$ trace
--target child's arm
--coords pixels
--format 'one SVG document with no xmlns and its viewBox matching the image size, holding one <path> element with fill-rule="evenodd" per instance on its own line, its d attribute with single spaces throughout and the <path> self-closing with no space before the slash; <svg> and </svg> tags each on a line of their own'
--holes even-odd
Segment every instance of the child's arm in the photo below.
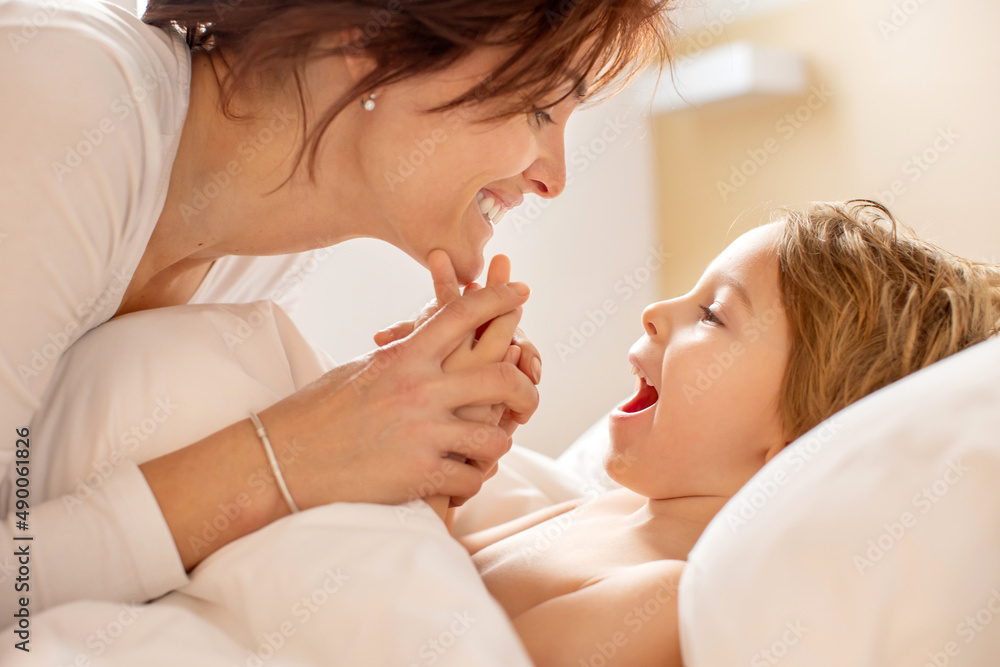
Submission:
<svg viewBox="0 0 1000 667">
<path fill-rule="evenodd" d="M 629 567 L 621 572 L 590 584 L 572 593 L 549 600 L 513 618 L 514 625 L 536 667 L 576 667 L 595 664 L 637 667 L 682 667 L 679 638 L 677 595 L 678 585 L 684 561 L 665 560 Z"/>
</svg>

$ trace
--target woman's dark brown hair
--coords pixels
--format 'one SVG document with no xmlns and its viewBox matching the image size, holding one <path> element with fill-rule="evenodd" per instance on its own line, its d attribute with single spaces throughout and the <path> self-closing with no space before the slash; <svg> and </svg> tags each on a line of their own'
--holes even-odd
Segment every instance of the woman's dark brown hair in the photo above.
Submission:
<svg viewBox="0 0 1000 667">
<path fill-rule="evenodd" d="M 478 85 L 430 112 L 442 112 L 485 99 L 510 100 L 487 121 L 535 111 L 557 104 L 568 96 L 584 94 L 588 101 L 617 92 L 648 64 L 669 62 L 667 10 L 674 0 L 212 0 L 149 0 L 143 22 L 180 33 L 193 50 L 217 50 L 231 67 L 223 82 L 222 107 L 229 118 L 236 118 L 230 108 L 235 92 L 265 76 L 293 76 L 303 105 L 301 66 L 313 58 L 364 51 L 374 59 L 376 67 L 331 105 L 311 130 L 303 126 L 304 138 L 294 165 L 299 166 L 307 147 L 309 175 L 314 176 L 316 150 L 324 132 L 342 110 L 372 90 L 415 76 L 446 69 L 480 46 L 508 48 L 512 54 Z M 343 47 L 319 49 L 320 38 L 333 34 L 353 34 L 358 37 Z M 557 92 L 564 92 L 559 99 L 539 103 Z M 589 72 L 598 72 L 593 82 L 585 82 Z"/>
</svg>

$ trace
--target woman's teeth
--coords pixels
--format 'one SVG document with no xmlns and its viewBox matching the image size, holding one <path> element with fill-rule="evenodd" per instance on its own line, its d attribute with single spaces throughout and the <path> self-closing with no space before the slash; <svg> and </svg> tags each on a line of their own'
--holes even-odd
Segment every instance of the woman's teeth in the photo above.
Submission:
<svg viewBox="0 0 1000 667">
<path fill-rule="evenodd" d="M 477 193 L 477 200 L 480 212 L 486 219 L 494 225 L 499 223 L 506 213 L 506 209 L 500 201 L 486 195 L 481 191 Z"/>
</svg>

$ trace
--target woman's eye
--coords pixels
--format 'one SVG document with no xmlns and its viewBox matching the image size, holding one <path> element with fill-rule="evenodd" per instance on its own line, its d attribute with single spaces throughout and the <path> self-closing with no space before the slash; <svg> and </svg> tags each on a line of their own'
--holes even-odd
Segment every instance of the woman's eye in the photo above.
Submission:
<svg viewBox="0 0 1000 667">
<path fill-rule="evenodd" d="M 555 121 L 549 113 L 543 110 L 535 110 L 534 115 L 535 121 L 540 125 L 543 123 L 554 124 Z"/>
<path fill-rule="evenodd" d="M 722 325 L 722 323 L 713 312 L 709 307 L 699 305 L 699 307 L 703 312 L 702 322 L 703 321 L 714 324 Z"/>
</svg>

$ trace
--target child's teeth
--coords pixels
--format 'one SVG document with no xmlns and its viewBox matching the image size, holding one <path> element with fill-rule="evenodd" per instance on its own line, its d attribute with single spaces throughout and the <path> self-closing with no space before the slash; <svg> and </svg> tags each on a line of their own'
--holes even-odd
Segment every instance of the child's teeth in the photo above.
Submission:
<svg viewBox="0 0 1000 667">
<path fill-rule="evenodd" d="M 494 219 L 502 208 L 503 208 L 501 203 L 497 202 L 489 212 L 488 217 L 492 220 Z"/>
<path fill-rule="evenodd" d="M 507 211 L 508 210 L 504 208 L 494 217 L 490 219 L 493 225 L 497 225 L 502 219 Z"/>
<path fill-rule="evenodd" d="M 486 197 L 481 200 L 478 203 L 481 213 L 485 216 L 489 217 L 489 213 L 493 208 L 495 204 L 495 200 L 491 197 Z"/>
<path fill-rule="evenodd" d="M 476 196 L 477 202 L 481 201 L 485 196 L 482 191 L 478 191 Z"/>
</svg>

